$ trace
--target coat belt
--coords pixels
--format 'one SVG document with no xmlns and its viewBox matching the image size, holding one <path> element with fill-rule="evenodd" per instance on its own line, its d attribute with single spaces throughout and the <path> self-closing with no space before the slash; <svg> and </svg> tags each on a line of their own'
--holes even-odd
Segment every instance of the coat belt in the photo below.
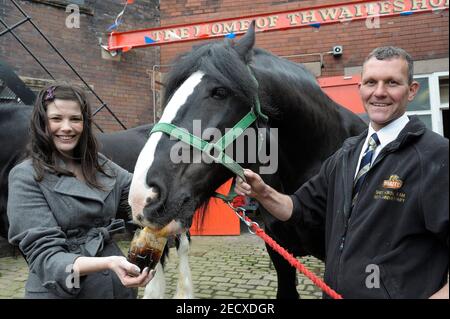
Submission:
<svg viewBox="0 0 450 319">
<path fill-rule="evenodd" d="M 66 242 L 69 248 L 69 250 L 74 251 L 78 250 L 84 255 L 90 257 L 94 257 L 104 249 L 104 244 L 109 242 L 112 236 L 116 233 L 123 233 L 125 229 L 125 223 L 123 219 L 112 219 L 110 223 L 106 226 L 102 227 L 95 227 L 90 229 L 86 232 L 79 228 L 71 229 L 67 231 L 68 238 Z"/>
</svg>

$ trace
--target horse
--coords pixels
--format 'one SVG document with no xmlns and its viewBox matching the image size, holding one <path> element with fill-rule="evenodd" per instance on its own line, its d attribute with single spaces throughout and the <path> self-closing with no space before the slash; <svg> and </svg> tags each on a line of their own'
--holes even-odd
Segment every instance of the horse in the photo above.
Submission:
<svg viewBox="0 0 450 319">
<path fill-rule="evenodd" d="M 280 192 L 291 194 L 318 172 L 322 162 L 336 151 L 346 138 L 360 134 L 368 125 L 359 117 L 331 100 L 321 89 L 313 75 L 303 65 L 278 57 L 265 49 L 255 47 L 255 27 L 253 21 L 244 36 L 237 40 L 214 41 L 193 47 L 191 51 L 181 54 L 175 61 L 166 78 L 165 91 L 163 99 L 164 111 L 160 121 L 162 127 L 152 132 L 137 161 L 129 196 L 133 219 L 138 224 L 172 232 L 180 232 L 190 227 L 194 212 L 207 204 L 208 200 L 219 186 L 242 171 L 242 167 L 251 169 L 261 174 L 264 181 Z M 260 206 L 260 211 L 267 233 L 281 245 L 296 256 L 312 255 L 324 261 L 324 228 L 307 228 L 278 221 Z M 296 288 L 296 270 L 276 252 L 266 245 L 267 250 L 276 270 L 278 283 L 277 298 L 284 299 L 300 298 Z M 253 130 L 257 140 L 240 135 L 225 149 L 217 146 L 230 128 L 241 127 L 251 114 L 253 118 L 245 131 Z M 277 157 L 262 161 L 261 153 L 263 149 L 278 152 Z M 236 169 L 236 157 L 243 154 L 240 169 Z M 239 145 L 245 145 L 244 154 L 235 152 Z M 257 159 L 253 162 L 250 148 L 256 151 Z M 190 160 L 180 161 L 180 154 L 184 155 Z M 157 277 L 149 285 L 157 286 Z M 211 134 L 211 129 L 221 134 Z M 225 156 L 231 165 L 226 165 Z M 198 122 L 204 130 L 198 129 Z"/>
</svg>

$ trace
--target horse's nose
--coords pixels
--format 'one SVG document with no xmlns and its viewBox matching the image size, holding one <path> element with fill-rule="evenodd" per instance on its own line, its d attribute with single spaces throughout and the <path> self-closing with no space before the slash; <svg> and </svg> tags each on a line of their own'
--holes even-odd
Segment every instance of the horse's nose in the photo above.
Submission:
<svg viewBox="0 0 450 319">
<path fill-rule="evenodd" d="M 136 218 L 144 215 L 144 208 L 148 207 L 155 208 L 162 199 L 161 192 L 161 187 L 155 183 L 152 182 L 145 186 L 137 183 L 131 184 L 129 196 L 129 203 L 132 209 L 132 215 Z"/>
<path fill-rule="evenodd" d="M 154 204 L 160 199 L 161 195 L 161 188 L 155 183 L 151 183 L 149 184 L 149 188 L 150 192 L 147 194 L 146 201 L 146 206 Z"/>
<path fill-rule="evenodd" d="M 139 214 L 136 216 L 136 220 L 140 223 L 143 222 L 144 218 L 143 214 Z"/>
<path fill-rule="evenodd" d="M 148 213 L 144 213 L 144 217 L 149 218 L 149 213 L 156 212 L 160 212 L 162 209 L 166 200 L 167 192 L 164 183 L 156 177 L 151 179 L 147 180 L 148 190 L 149 190 L 146 195 L 145 200 L 145 211 Z"/>
</svg>

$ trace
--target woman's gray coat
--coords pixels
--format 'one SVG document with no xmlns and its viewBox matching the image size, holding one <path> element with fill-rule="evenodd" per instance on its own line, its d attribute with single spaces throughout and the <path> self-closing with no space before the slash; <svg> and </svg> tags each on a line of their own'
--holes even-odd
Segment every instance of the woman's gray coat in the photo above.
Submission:
<svg viewBox="0 0 450 319">
<path fill-rule="evenodd" d="M 100 256 L 123 255 L 119 248 L 110 238 L 112 233 L 123 228 L 123 220 L 115 219 L 118 208 L 127 206 L 127 198 L 132 175 L 128 172 L 99 154 L 99 161 L 110 177 L 97 172 L 97 178 L 105 190 L 94 189 L 74 177 L 46 173 L 42 181 L 38 182 L 34 179 L 35 171 L 29 158 L 12 169 L 9 175 L 9 190 L 7 210 L 10 225 L 9 232 L 9 241 L 18 246 L 24 255 L 29 266 L 29 275 L 25 289 L 25 298 L 136 298 L 137 290 L 124 287 L 114 272 L 107 270 L 83 276 L 78 280 L 72 272 L 73 263 L 79 256 Z"/>
</svg>

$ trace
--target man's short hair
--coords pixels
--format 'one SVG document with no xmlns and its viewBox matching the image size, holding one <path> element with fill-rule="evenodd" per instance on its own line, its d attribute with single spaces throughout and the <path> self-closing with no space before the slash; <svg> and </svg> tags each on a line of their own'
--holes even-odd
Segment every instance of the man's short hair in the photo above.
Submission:
<svg viewBox="0 0 450 319">
<path fill-rule="evenodd" d="M 379 47 L 373 50 L 366 58 L 362 66 L 370 59 L 374 57 L 378 60 L 387 60 L 395 58 L 400 58 L 404 59 L 407 63 L 408 67 L 408 84 L 411 84 L 413 81 L 414 70 L 413 69 L 413 61 L 409 53 L 402 49 L 397 47 L 389 46 L 384 47 Z"/>
</svg>

